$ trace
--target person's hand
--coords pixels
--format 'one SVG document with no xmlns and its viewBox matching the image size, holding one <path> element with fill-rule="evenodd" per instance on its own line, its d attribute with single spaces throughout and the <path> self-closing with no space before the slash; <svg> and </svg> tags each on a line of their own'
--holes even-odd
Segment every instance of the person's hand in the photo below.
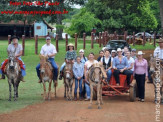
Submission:
<svg viewBox="0 0 163 122">
<path fill-rule="evenodd" d="M 124 70 L 125 69 L 120 69 L 121 74 Z"/>
<path fill-rule="evenodd" d="M 116 70 L 117 70 L 117 68 L 113 68 Z"/>
<path fill-rule="evenodd" d="M 147 77 L 146 75 L 145 80 L 148 81 L 148 76 Z"/>
<path fill-rule="evenodd" d="M 76 61 L 72 60 L 72 64 L 73 63 Z"/>
<path fill-rule="evenodd" d="M 106 71 L 107 73 L 109 69 L 106 69 Z"/>
<path fill-rule="evenodd" d="M 69 62 L 67 58 L 66 60 L 67 64 Z"/>
</svg>

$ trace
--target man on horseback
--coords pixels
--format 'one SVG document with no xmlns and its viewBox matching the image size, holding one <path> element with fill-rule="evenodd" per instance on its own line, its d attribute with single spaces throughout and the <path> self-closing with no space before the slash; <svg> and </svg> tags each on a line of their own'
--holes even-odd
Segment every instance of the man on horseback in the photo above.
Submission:
<svg viewBox="0 0 163 122">
<path fill-rule="evenodd" d="M 158 54 L 158 58 L 160 58 L 163 62 L 163 39 L 161 38 L 160 37 L 159 41 L 156 42 L 160 45 L 154 50 L 154 57 L 157 57 Z"/>
<path fill-rule="evenodd" d="M 55 62 L 54 58 L 57 52 L 55 47 L 52 43 L 51 45 L 51 38 L 50 37 L 46 37 L 46 44 L 42 46 L 40 53 L 41 55 L 48 56 L 48 62 L 49 60 L 53 68 L 53 80 L 56 81 L 57 80 L 58 72 L 58 68 L 56 63 Z M 39 78 L 38 84 L 39 83 L 41 83 L 40 76 L 40 64 L 38 64 L 36 68 L 37 75 Z"/>
<path fill-rule="evenodd" d="M 20 80 L 24 82 L 26 81 L 24 81 L 24 77 L 26 74 L 25 69 L 25 65 L 21 58 L 22 54 L 22 49 L 23 51 L 22 46 L 23 45 L 19 44 L 18 43 L 19 38 L 15 36 L 14 36 L 12 37 L 11 37 L 10 41 L 12 41 L 12 43 L 8 45 L 8 50 L 7 48 L 8 54 L 9 56 L 9 53 L 15 53 L 16 60 L 18 61 L 21 69 L 21 72 L 22 76 Z M 5 73 L 6 67 L 6 66 L 8 63 L 8 59 L 6 59 L 2 64 L 0 71 L 0 75 L 1 73 L 2 75 L 1 79 L 5 79 L 5 75 L 6 71 Z"/>
</svg>

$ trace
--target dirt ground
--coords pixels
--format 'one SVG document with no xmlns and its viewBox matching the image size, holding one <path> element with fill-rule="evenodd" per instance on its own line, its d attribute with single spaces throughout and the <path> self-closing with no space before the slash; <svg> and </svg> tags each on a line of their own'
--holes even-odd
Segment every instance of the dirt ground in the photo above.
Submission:
<svg viewBox="0 0 163 122">
<path fill-rule="evenodd" d="M 102 106 L 102 109 L 97 109 L 97 105 L 95 105 L 95 100 L 93 103 L 93 108 L 88 110 L 88 106 L 89 102 L 87 101 L 67 101 L 63 98 L 64 88 L 65 87 L 61 87 L 61 88 L 57 90 L 57 98 L 54 98 L 50 101 L 46 101 L 40 104 L 37 104 L 26 107 L 20 110 L 14 111 L 10 113 L 6 114 L 1 114 L 0 117 L 0 122 L 155 122 L 155 110 L 156 108 L 154 102 L 154 93 L 153 84 L 146 84 L 145 101 L 146 102 L 140 102 L 136 100 L 135 102 L 131 102 L 130 103 L 128 94 L 121 96 L 107 97 L 103 97 L 104 103 Z M 159 122 L 163 122 L 163 105 L 161 105 L 161 121 Z"/>
</svg>

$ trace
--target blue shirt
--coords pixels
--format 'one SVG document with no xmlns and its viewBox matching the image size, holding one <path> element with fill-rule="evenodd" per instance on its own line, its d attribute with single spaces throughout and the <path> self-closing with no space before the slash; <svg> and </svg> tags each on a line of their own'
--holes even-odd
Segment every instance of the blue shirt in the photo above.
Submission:
<svg viewBox="0 0 163 122">
<path fill-rule="evenodd" d="M 83 77 L 84 73 L 84 67 L 83 63 L 78 64 L 76 61 L 73 66 L 73 71 L 75 78 L 82 77 Z"/>
<path fill-rule="evenodd" d="M 84 56 L 81 60 L 81 63 L 86 64 L 84 63 L 88 60 L 86 56 L 84 60 Z"/>
<path fill-rule="evenodd" d="M 128 61 L 126 57 L 124 55 L 121 62 L 120 61 L 118 57 L 118 56 L 114 58 L 113 61 L 113 68 L 122 69 L 123 69 L 128 67 Z"/>
</svg>

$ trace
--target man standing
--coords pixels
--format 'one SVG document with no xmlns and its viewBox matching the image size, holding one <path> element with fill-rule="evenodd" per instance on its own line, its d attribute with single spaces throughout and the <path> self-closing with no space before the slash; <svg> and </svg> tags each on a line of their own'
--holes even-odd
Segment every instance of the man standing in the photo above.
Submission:
<svg viewBox="0 0 163 122">
<path fill-rule="evenodd" d="M 160 37 L 159 41 L 156 42 L 160 45 L 154 50 L 154 57 L 157 57 L 158 54 L 158 59 L 159 57 L 162 61 L 163 59 L 163 39 L 161 38 Z"/>
<path fill-rule="evenodd" d="M 49 60 L 53 68 L 53 80 L 57 81 L 55 80 L 57 80 L 58 72 L 58 68 L 55 62 L 54 58 L 57 52 L 55 47 L 52 43 L 51 45 L 51 38 L 50 37 L 46 37 L 46 44 L 42 46 L 40 53 L 41 55 L 48 56 L 48 60 Z M 41 83 L 40 76 L 40 69 L 39 71 L 40 67 L 40 64 L 38 64 L 36 68 L 37 74 L 37 75 L 39 78 L 38 84 L 39 83 Z"/>
</svg>

